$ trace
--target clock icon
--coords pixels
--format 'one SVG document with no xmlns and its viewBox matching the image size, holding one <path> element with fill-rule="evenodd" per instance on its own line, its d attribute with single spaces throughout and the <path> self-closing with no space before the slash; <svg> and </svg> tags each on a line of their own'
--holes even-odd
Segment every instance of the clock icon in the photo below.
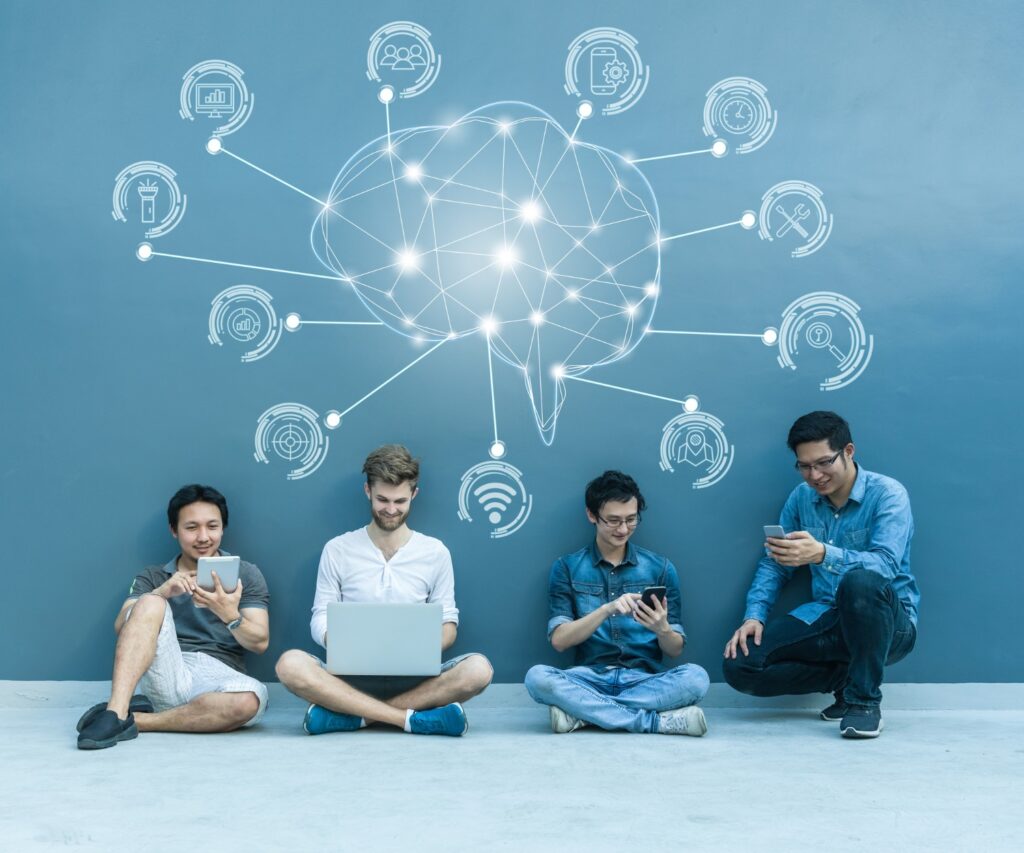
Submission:
<svg viewBox="0 0 1024 853">
<path fill-rule="evenodd" d="M 750 130 L 754 123 L 756 114 L 754 103 L 745 97 L 735 96 L 725 101 L 722 105 L 720 114 L 722 124 L 727 131 L 736 134 L 741 134 Z"/>
</svg>

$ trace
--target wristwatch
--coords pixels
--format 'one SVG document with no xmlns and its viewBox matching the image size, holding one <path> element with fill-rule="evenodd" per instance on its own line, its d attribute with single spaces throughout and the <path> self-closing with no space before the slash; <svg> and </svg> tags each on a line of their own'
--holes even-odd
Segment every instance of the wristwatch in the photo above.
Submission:
<svg viewBox="0 0 1024 853">
<path fill-rule="evenodd" d="M 243 620 L 243 618 L 240 614 L 239 617 L 232 621 L 226 624 L 227 630 L 232 631 L 239 627 Z"/>
</svg>

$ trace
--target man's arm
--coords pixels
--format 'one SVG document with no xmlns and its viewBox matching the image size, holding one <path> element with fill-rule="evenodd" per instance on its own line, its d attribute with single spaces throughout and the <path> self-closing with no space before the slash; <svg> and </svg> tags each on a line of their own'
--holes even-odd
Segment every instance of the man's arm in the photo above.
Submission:
<svg viewBox="0 0 1024 853">
<path fill-rule="evenodd" d="M 263 608 L 253 607 L 251 608 L 243 608 L 239 611 L 242 621 L 231 633 L 237 642 L 248 651 L 258 654 L 265 652 L 269 644 L 269 615 L 267 610 Z"/>
<path fill-rule="evenodd" d="M 606 619 L 618 613 L 632 614 L 641 595 L 628 593 L 613 601 L 604 604 L 587 614 L 577 616 L 575 602 L 569 577 L 569 569 L 563 558 L 559 559 L 552 566 L 549 582 L 549 606 L 550 616 L 548 624 L 549 640 L 556 651 L 562 652 L 586 641 Z"/>
<path fill-rule="evenodd" d="M 150 593 L 158 595 L 166 600 L 181 594 L 192 594 L 196 587 L 195 578 L 185 573 L 175 572 L 168 579 L 158 586 L 154 586 L 154 582 L 148 573 L 144 572 L 136 577 L 132 584 L 129 597 L 123 604 L 115 620 L 114 629 L 118 635 L 127 619 L 129 612 L 139 597 L 144 594 Z"/>
<path fill-rule="evenodd" d="M 442 626 L 442 651 L 446 650 L 454 644 L 457 636 L 457 624 L 452 622 L 444 622 Z"/>
<path fill-rule="evenodd" d="M 337 602 L 341 600 L 340 570 L 336 565 L 332 555 L 328 550 L 330 542 L 323 549 L 319 563 L 310 626 L 311 638 L 319 645 L 326 648 L 327 621 L 327 607 L 329 603 Z"/>
<path fill-rule="evenodd" d="M 756 620 L 763 625 L 782 588 L 791 578 L 796 566 L 782 564 L 773 556 L 766 554 L 758 562 L 753 580 L 747 594 L 744 621 Z M 797 511 L 798 489 L 794 489 L 787 500 L 780 514 L 779 524 L 787 531 L 796 531 L 800 526 L 800 519 Z"/>
</svg>

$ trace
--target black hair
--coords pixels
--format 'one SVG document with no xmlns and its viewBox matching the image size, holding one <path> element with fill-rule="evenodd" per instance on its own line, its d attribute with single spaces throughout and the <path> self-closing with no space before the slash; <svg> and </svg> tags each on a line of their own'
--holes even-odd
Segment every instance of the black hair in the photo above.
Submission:
<svg viewBox="0 0 1024 853">
<path fill-rule="evenodd" d="M 609 470 L 593 480 L 586 486 L 585 499 L 586 507 L 592 514 L 597 515 L 605 503 L 610 501 L 619 502 L 626 502 L 633 498 L 637 499 L 637 512 L 638 516 L 646 507 L 646 502 L 637 484 L 633 478 L 619 471 Z"/>
<path fill-rule="evenodd" d="M 787 445 L 795 453 L 799 444 L 827 440 L 832 451 L 840 451 L 852 442 L 849 424 L 840 415 L 830 411 L 815 411 L 802 416 L 795 421 L 788 434 Z"/>
<path fill-rule="evenodd" d="M 223 526 L 226 530 L 228 523 L 228 508 L 226 500 L 220 492 L 211 486 L 196 484 L 190 484 L 180 488 L 170 500 L 167 511 L 168 521 L 172 529 L 177 530 L 180 509 L 195 502 L 204 502 L 214 504 L 219 510 Z"/>
</svg>

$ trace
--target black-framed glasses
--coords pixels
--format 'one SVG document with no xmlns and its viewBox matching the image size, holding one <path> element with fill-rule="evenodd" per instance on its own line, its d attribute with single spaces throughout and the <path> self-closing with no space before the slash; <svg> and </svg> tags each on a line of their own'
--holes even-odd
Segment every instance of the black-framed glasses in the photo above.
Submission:
<svg viewBox="0 0 1024 853">
<path fill-rule="evenodd" d="M 639 513 L 623 518 L 617 517 L 604 518 L 599 514 L 596 516 L 603 525 L 611 529 L 617 529 L 623 525 L 630 529 L 634 529 L 639 524 L 641 519 Z"/>
<path fill-rule="evenodd" d="M 843 452 L 842 449 L 829 458 L 816 461 L 812 463 L 804 463 L 797 461 L 794 466 L 797 471 L 803 476 L 808 476 L 813 470 L 823 474 L 832 466 Z"/>
</svg>

